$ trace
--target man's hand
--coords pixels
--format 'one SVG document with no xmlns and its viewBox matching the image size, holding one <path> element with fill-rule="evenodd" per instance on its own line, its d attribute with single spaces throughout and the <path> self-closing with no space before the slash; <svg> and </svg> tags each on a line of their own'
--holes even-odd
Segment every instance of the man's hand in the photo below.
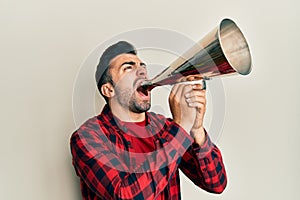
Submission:
<svg viewBox="0 0 300 200">
<path fill-rule="evenodd" d="M 205 132 L 203 126 L 203 121 L 206 109 L 206 91 L 202 89 L 202 84 L 196 84 L 192 85 L 190 84 L 176 84 L 172 89 L 169 98 L 169 103 L 171 111 L 173 116 L 173 120 L 188 132 L 190 132 L 192 137 L 194 137 L 196 142 L 200 145 L 204 144 L 205 138 Z M 183 77 L 180 81 L 190 81 L 200 79 L 196 76 Z"/>
</svg>

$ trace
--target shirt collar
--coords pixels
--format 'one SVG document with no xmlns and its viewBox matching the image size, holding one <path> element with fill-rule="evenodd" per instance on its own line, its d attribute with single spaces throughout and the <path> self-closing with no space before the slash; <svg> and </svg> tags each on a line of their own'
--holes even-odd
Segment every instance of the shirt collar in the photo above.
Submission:
<svg viewBox="0 0 300 200">
<path fill-rule="evenodd" d="M 102 111 L 101 115 L 106 117 L 104 119 L 104 120 L 109 123 L 115 126 L 115 125 L 121 129 L 122 131 L 127 132 L 127 129 L 124 122 L 117 117 L 118 116 L 113 115 L 113 114 L 108 104 L 105 104 L 105 105 Z M 153 116 L 148 112 L 145 113 L 146 121 L 146 127 L 149 127 L 150 125 L 150 128 L 154 126 L 155 126 L 155 124 Z"/>
</svg>

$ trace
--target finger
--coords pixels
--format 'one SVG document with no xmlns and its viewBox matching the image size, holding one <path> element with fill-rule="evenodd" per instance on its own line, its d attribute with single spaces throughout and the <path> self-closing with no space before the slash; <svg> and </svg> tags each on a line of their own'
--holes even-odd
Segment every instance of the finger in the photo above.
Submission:
<svg viewBox="0 0 300 200">
<path fill-rule="evenodd" d="M 206 98 L 202 97 L 194 96 L 196 97 L 186 98 L 186 102 L 189 103 L 197 103 L 206 104 Z"/>
<path fill-rule="evenodd" d="M 180 102 L 182 99 L 182 95 L 184 94 L 183 92 L 185 91 L 183 91 L 185 87 L 185 85 L 177 85 L 173 86 L 173 87 L 171 91 L 170 98 L 170 99 L 174 99 L 178 102 Z"/>
<path fill-rule="evenodd" d="M 186 77 L 184 76 L 179 78 L 175 81 L 178 83 L 183 82 L 190 80 L 189 77 Z"/>
<path fill-rule="evenodd" d="M 187 76 L 187 79 L 190 80 L 200 80 L 204 78 L 199 74 L 194 74 L 196 75 L 191 75 Z"/>
<path fill-rule="evenodd" d="M 206 90 L 203 88 L 203 84 L 193 84 L 192 86 L 194 90 Z"/>
<path fill-rule="evenodd" d="M 192 108 L 196 108 L 201 110 L 200 111 L 205 109 L 205 104 L 198 102 L 192 102 L 188 103 L 188 106 Z"/>
<path fill-rule="evenodd" d="M 170 97 L 170 98 L 174 98 L 175 97 L 175 93 L 176 95 L 178 91 L 179 85 L 175 84 L 172 88 L 171 90 Z M 181 79 L 176 80 L 178 81 Z"/>
<path fill-rule="evenodd" d="M 192 75 L 188 76 L 186 78 L 187 81 L 191 81 L 195 80 L 195 77 Z"/>
<path fill-rule="evenodd" d="M 182 98 L 184 99 L 188 98 L 190 98 L 188 97 L 193 95 L 191 94 L 193 90 L 191 85 L 183 85 L 185 86 L 181 89 L 183 89 L 182 94 L 183 95 Z"/>
<path fill-rule="evenodd" d="M 197 96 L 202 97 L 206 97 L 206 91 L 193 90 L 185 94 L 185 98 L 189 98 Z"/>
</svg>

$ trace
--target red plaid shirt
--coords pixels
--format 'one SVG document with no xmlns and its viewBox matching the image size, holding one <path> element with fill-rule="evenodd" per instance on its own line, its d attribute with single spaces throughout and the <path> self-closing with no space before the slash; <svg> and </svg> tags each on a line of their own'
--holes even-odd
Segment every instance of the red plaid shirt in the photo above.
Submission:
<svg viewBox="0 0 300 200">
<path fill-rule="evenodd" d="M 173 121 L 160 115 L 149 112 L 146 113 L 146 128 L 148 132 L 152 134 L 155 150 L 156 151 L 144 153 L 135 153 L 130 142 L 123 136 L 126 134 L 133 137 L 138 135 L 138 133 L 133 133 L 125 127 L 123 122 L 116 118 L 112 113 L 106 104 L 101 114 L 86 121 L 78 130 L 74 132 L 71 138 L 71 151 L 73 158 L 73 163 L 76 173 L 80 178 L 81 189 L 83 198 L 87 200 L 110 199 L 167 199 L 176 200 L 181 198 L 180 194 L 179 169 L 195 184 L 206 191 L 214 193 L 221 193 L 225 188 L 227 181 L 226 174 L 219 149 L 213 144 L 208 136 L 205 142 L 201 147 L 193 141 L 192 137 Z"/>
</svg>

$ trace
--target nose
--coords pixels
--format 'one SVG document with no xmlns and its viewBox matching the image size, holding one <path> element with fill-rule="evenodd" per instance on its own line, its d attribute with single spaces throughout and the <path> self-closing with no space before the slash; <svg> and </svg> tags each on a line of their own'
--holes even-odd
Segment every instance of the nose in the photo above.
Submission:
<svg viewBox="0 0 300 200">
<path fill-rule="evenodd" d="M 138 67 L 137 72 L 137 76 L 143 78 L 147 78 L 147 71 L 145 67 Z"/>
</svg>

